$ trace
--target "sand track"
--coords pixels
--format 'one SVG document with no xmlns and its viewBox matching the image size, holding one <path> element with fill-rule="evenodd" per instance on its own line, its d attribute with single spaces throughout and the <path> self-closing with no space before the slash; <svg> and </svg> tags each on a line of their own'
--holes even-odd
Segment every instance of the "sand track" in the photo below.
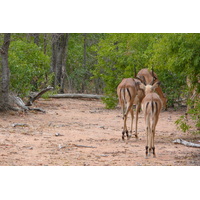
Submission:
<svg viewBox="0 0 200 200">
<path fill-rule="evenodd" d="M 176 129 L 174 122 L 184 111 L 176 111 L 171 110 L 162 112 L 157 126 L 155 142 L 156 152 L 156 159 L 151 156 L 147 159 L 145 157 L 145 147 L 146 139 L 144 129 L 144 122 L 142 112 L 139 116 L 139 126 L 138 124 L 139 139 L 132 138 L 128 141 L 121 141 L 121 132 L 123 124 L 121 114 L 119 109 L 111 110 L 106 110 L 100 100 L 63 99 L 55 99 L 45 100 L 41 99 L 34 104 L 48 112 L 46 114 L 37 112 L 19 113 L 15 112 L 1 113 L 0 122 L 0 165 L 4 166 L 90 166 L 171 166 L 200 165 L 200 148 L 192 148 L 172 143 L 173 140 L 179 138 L 198 143 L 200 142 L 200 135 L 185 134 Z"/>
</svg>

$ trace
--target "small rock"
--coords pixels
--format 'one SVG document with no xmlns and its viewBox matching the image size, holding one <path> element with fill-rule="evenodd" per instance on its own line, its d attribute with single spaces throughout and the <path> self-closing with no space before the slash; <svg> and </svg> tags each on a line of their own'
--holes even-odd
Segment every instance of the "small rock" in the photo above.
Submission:
<svg viewBox="0 0 200 200">
<path fill-rule="evenodd" d="M 83 166 L 89 166 L 89 164 L 87 163 L 83 163 Z"/>
<path fill-rule="evenodd" d="M 108 157 L 110 155 L 102 154 L 99 156 L 104 157 Z"/>
<path fill-rule="evenodd" d="M 98 111 L 94 110 L 91 110 L 88 112 L 92 113 L 96 113 Z"/>
<path fill-rule="evenodd" d="M 143 166 L 141 164 L 137 162 L 136 165 L 139 166 Z"/>
<path fill-rule="evenodd" d="M 59 133 L 55 133 L 55 136 L 63 136 L 63 135 Z"/>
<path fill-rule="evenodd" d="M 65 148 L 67 146 L 62 146 L 60 143 L 58 146 L 59 149 Z"/>
<path fill-rule="evenodd" d="M 168 119 L 168 121 L 171 121 L 171 116 L 169 116 Z"/>
</svg>

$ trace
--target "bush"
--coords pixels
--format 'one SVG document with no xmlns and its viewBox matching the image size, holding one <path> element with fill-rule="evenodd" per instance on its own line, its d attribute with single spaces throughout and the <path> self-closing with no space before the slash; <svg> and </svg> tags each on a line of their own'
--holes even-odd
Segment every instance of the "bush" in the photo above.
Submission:
<svg viewBox="0 0 200 200">
<path fill-rule="evenodd" d="M 23 41 L 13 41 L 10 46 L 9 53 L 9 65 L 11 74 L 10 81 L 10 87 L 12 91 L 16 92 L 19 96 L 23 97 L 28 95 L 31 91 L 36 91 L 50 84 L 53 78 L 53 74 L 50 74 L 50 58 L 42 52 L 38 46 L 36 44 L 32 43 L 27 43 Z"/>
</svg>

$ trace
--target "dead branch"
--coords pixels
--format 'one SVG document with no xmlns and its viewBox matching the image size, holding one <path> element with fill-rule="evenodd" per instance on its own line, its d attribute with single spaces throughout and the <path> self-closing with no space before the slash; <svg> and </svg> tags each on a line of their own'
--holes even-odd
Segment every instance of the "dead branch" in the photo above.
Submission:
<svg viewBox="0 0 200 200">
<path fill-rule="evenodd" d="M 12 98 L 14 103 L 24 111 L 32 110 L 39 111 L 45 113 L 46 111 L 42 110 L 44 109 L 38 108 L 31 108 L 25 105 L 25 104 L 21 98 L 20 97 L 12 96 L 10 97 Z M 12 107 L 11 109 L 16 111 L 20 111 L 18 110 L 20 109 Z"/>
<path fill-rule="evenodd" d="M 33 110 L 41 112 L 46 113 L 46 111 L 40 108 L 29 108 L 29 110 Z"/>
<path fill-rule="evenodd" d="M 90 148 L 96 148 L 98 147 L 90 146 L 80 145 L 74 144 L 75 147 L 79 147 Z"/>
<path fill-rule="evenodd" d="M 29 106 L 28 108 L 20 97 L 12 96 L 14 103 L 20 107 L 21 108 L 23 108 L 21 109 L 25 111 L 29 110 Z"/>
<path fill-rule="evenodd" d="M 28 127 L 30 125 L 23 123 L 15 123 L 11 125 L 14 127 L 18 127 L 16 126 L 24 127 Z"/>
<path fill-rule="evenodd" d="M 96 99 L 100 99 L 105 96 L 101 95 L 89 94 L 73 94 L 67 93 L 69 94 L 58 94 L 52 95 L 49 97 L 54 98 L 87 98 Z"/>
<path fill-rule="evenodd" d="M 186 141 L 182 139 L 177 139 L 172 142 L 175 144 L 182 144 L 189 147 L 193 147 L 200 148 L 200 144 L 196 144 L 191 142 Z"/>
<path fill-rule="evenodd" d="M 28 106 L 32 106 L 33 102 L 40 97 L 45 93 L 48 91 L 53 89 L 53 87 L 48 86 L 48 87 L 37 93 L 32 93 L 29 97 L 29 98 L 28 102 L 24 105 Z"/>
</svg>

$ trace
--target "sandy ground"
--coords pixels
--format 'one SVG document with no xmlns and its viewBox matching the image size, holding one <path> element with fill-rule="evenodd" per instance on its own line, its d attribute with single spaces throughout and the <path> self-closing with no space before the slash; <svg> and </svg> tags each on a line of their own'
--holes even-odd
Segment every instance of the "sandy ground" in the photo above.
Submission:
<svg viewBox="0 0 200 200">
<path fill-rule="evenodd" d="M 145 134 L 143 114 L 139 114 L 139 123 L 138 127 L 139 137 L 137 141 L 133 136 L 130 140 L 122 141 L 121 134 L 123 123 L 120 109 L 110 110 L 106 110 L 101 101 L 95 100 L 67 99 L 52 99 L 46 100 L 40 99 L 33 106 L 43 108 L 47 113 L 34 112 L 22 113 L 13 112 L 5 113 L 1 113 L 0 120 L 0 165 L 3 166 L 200 166 L 200 148 L 194 148 L 172 143 L 174 139 L 181 138 L 191 142 L 200 143 L 200 136 L 187 133 L 183 133 L 176 128 L 174 122 L 185 111 L 174 111 L 171 109 L 160 114 L 160 118 L 157 127 L 155 140 L 156 154 L 156 158 L 150 157 L 146 159 L 145 154 L 146 137 Z"/>
</svg>

